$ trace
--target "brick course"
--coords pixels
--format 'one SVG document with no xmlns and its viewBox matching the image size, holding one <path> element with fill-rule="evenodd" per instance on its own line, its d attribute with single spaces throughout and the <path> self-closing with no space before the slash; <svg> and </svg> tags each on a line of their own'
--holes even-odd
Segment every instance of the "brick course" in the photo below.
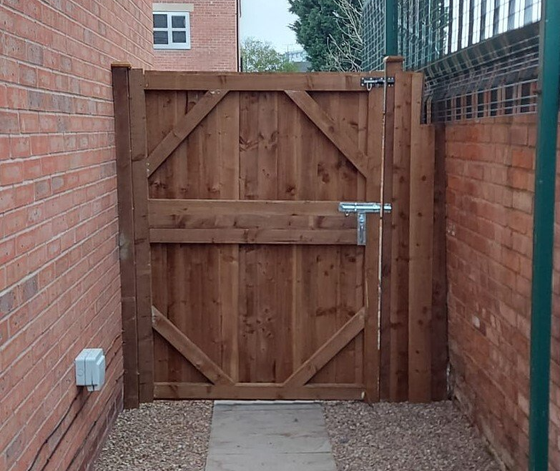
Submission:
<svg viewBox="0 0 560 471">
<path fill-rule="evenodd" d="M 151 0 L 4 0 L 0 6 L 0 470 L 87 470 L 113 420 L 122 407 L 122 363 L 116 179 L 110 63 L 116 60 L 127 60 L 135 66 L 149 68 L 153 61 Z M 107 358 L 107 383 L 100 393 L 90 393 L 75 386 L 73 360 L 84 347 L 103 347 Z"/>
<path fill-rule="evenodd" d="M 535 115 L 489 118 L 480 121 L 451 124 L 446 127 L 447 211 L 448 304 L 449 312 L 450 354 L 455 395 L 460 405 L 484 434 L 508 468 L 514 470 L 527 470 L 528 436 L 529 368 L 532 231 L 536 126 Z M 551 469 L 560 469 L 560 311 L 558 302 L 560 297 L 560 250 L 555 251 L 555 295 L 554 308 L 550 463 Z M 560 233 L 557 229 L 556 248 L 560 248 Z"/>
</svg>

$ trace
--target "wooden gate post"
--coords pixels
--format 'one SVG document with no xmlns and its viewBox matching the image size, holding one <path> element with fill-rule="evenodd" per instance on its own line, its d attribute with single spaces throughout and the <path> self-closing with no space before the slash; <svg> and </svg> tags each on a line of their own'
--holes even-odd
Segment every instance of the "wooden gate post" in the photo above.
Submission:
<svg viewBox="0 0 560 471">
<path fill-rule="evenodd" d="M 447 398 L 448 333 L 447 328 L 448 321 L 447 310 L 446 247 L 446 203 L 445 199 L 446 185 L 445 162 L 445 148 L 446 144 L 445 125 L 437 125 L 435 129 L 435 139 L 434 204 L 433 251 L 433 296 L 432 319 L 432 400 L 443 400 Z"/>
<path fill-rule="evenodd" d="M 113 90 L 115 117 L 115 137 L 117 172 L 120 270 L 121 281 L 122 327 L 123 335 L 124 389 L 124 408 L 135 408 L 139 406 L 138 387 L 138 362 L 137 339 L 136 304 L 136 286 L 133 203 L 130 124 L 129 89 L 129 74 L 131 65 L 123 63 L 112 64 Z"/>
<path fill-rule="evenodd" d="M 152 323 L 151 264 L 148 212 L 148 176 L 147 153 L 146 105 L 144 72 L 140 69 L 132 69 L 130 73 L 129 81 L 130 93 L 131 139 L 132 177 L 134 200 L 134 215 L 136 266 L 138 353 L 139 389 L 139 403 L 151 402 L 154 398 L 153 334 Z"/>
<path fill-rule="evenodd" d="M 380 398 L 394 402 L 406 401 L 419 402 L 428 402 L 435 398 L 441 398 L 441 378 L 446 365 L 441 364 L 442 341 L 438 341 L 434 348 L 433 297 L 433 274 L 434 174 L 435 168 L 434 127 L 421 124 L 423 100 L 423 74 L 402 71 L 402 58 L 391 57 L 386 59 L 386 76 L 395 78 L 394 89 L 386 90 L 385 109 L 383 183 L 383 200 L 392 204 L 391 216 L 384 216 L 382 234 L 381 325 L 381 353 Z M 432 357 L 436 347 L 438 359 L 435 364 Z M 446 327 L 438 324 L 438 333 Z M 433 391 L 432 383 L 436 383 L 438 391 Z"/>
<path fill-rule="evenodd" d="M 432 314 L 433 264 L 434 183 L 435 159 L 434 141 L 435 137 L 434 126 L 421 124 L 422 112 L 423 74 L 415 73 L 412 78 L 410 181 L 409 248 L 408 273 L 408 286 L 409 290 L 408 307 L 408 377 L 408 400 L 412 402 L 430 402 L 432 397 Z"/>
<path fill-rule="evenodd" d="M 397 391 L 398 340 L 396 336 L 396 325 L 392 319 L 392 312 L 395 306 L 391 294 L 394 288 L 394 278 L 397 272 L 393 247 L 393 234 L 397 215 L 395 209 L 390 213 L 384 213 L 382 221 L 381 250 L 381 277 L 380 326 L 380 398 L 383 400 L 398 401 Z M 392 87 L 386 86 L 384 103 L 383 152 L 382 202 L 395 204 L 394 191 L 394 156 L 396 140 L 401 137 L 396 135 L 396 121 L 395 110 L 397 105 L 402 108 L 401 82 L 403 75 L 402 69 L 404 58 L 395 56 L 385 58 L 385 78 L 393 77 L 395 81 L 399 80 L 399 85 Z M 396 95 L 399 91 L 398 104 Z"/>
<path fill-rule="evenodd" d="M 112 68 L 115 118 L 119 222 L 119 240 L 122 292 L 123 345 L 124 367 L 124 407 L 129 408 L 138 407 L 139 403 L 153 401 L 153 342 L 151 304 L 151 272 L 148 217 L 147 209 L 148 199 L 146 129 L 146 121 L 144 87 L 144 75 L 142 70 L 131 70 L 130 64 L 114 64 Z"/>
<path fill-rule="evenodd" d="M 367 313 L 364 334 L 365 341 L 364 364 L 366 371 L 366 400 L 371 403 L 379 401 L 380 397 L 380 358 L 381 354 L 378 343 L 380 320 L 379 316 L 381 271 L 380 267 L 381 253 L 380 247 L 381 241 L 381 227 L 385 216 L 382 211 L 379 221 L 376 215 L 369 215 L 367 226 L 367 243 L 365 251 L 365 273 L 366 277 L 365 292 L 365 304 L 367 308 Z M 378 98 L 381 90 L 373 88 L 368 94 L 368 131 L 367 152 L 369 157 L 366 184 L 366 201 L 382 201 L 382 189 L 383 159 L 375 157 L 382 155 L 384 142 L 384 102 Z M 375 283 L 370 282 L 375 279 Z"/>
</svg>

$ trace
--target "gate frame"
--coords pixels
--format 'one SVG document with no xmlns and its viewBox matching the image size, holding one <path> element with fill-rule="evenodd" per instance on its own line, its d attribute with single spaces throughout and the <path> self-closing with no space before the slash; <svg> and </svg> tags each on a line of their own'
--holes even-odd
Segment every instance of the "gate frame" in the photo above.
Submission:
<svg viewBox="0 0 560 471">
<path fill-rule="evenodd" d="M 442 280 L 440 256 L 434 253 L 434 242 L 442 241 L 434 227 L 441 229 L 445 214 L 442 210 L 441 185 L 438 181 L 437 206 L 434 212 L 435 134 L 433 126 L 421 125 L 423 75 L 402 70 L 403 58 L 390 56 L 385 62 L 385 71 L 366 74 L 396 78 L 394 87 L 385 85 L 382 123 L 372 123 L 371 129 L 380 130 L 368 136 L 368 149 L 378 147 L 383 156 L 382 167 L 367 166 L 368 182 L 366 189 L 366 200 L 393 203 L 393 215 L 382 215 L 380 232 L 375 224 L 368 224 L 368 239 L 380 237 L 379 243 L 367 243 L 365 254 L 365 280 L 369 279 L 372 270 L 378 270 L 380 278 L 379 289 L 366 286 L 366 307 L 378 306 L 378 316 L 368 315 L 363 335 L 379 335 L 378 347 L 364 353 L 364 368 L 377 373 L 366 376 L 367 401 L 374 402 L 381 400 L 423 402 L 446 398 L 447 352 L 446 315 L 436 315 L 445 311 L 445 296 L 441 296 L 441 286 L 433 281 Z M 154 400 L 153 319 L 151 296 L 151 269 L 148 212 L 148 195 L 145 90 L 150 87 L 150 81 L 142 69 L 132 69 L 129 64 L 113 63 L 119 222 L 119 242 L 121 267 L 124 371 L 124 404 L 127 409 Z M 178 89 L 182 72 L 150 72 L 149 77 L 165 81 L 171 89 Z M 218 89 L 222 74 L 216 74 L 216 84 L 200 83 L 201 90 Z M 350 74 L 330 75 L 336 83 L 344 83 Z M 375 100 L 368 100 L 368 107 L 375 106 Z M 446 249 L 438 246 L 438 254 Z"/>
</svg>

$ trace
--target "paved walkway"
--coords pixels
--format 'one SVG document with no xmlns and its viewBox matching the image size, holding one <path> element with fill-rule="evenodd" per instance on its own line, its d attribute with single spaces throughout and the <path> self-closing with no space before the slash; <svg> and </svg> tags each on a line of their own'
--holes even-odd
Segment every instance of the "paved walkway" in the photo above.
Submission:
<svg viewBox="0 0 560 471">
<path fill-rule="evenodd" d="M 269 403 L 265 402 L 243 403 L 224 401 L 217 401 L 214 406 L 209 453 L 205 471 L 253 471 L 257 470 L 278 471 L 336 471 L 336 466 L 332 456 L 330 442 L 327 434 L 321 405 L 312 403 Z"/>
</svg>

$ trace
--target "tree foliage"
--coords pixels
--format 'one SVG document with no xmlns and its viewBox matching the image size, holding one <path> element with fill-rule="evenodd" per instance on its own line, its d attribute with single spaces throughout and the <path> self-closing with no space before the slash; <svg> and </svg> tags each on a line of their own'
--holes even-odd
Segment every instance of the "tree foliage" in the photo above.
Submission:
<svg viewBox="0 0 560 471">
<path fill-rule="evenodd" d="M 295 14 L 298 18 L 292 27 L 296 34 L 298 43 L 302 45 L 308 55 L 312 65 L 312 69 L 317 71 L 328 70 L 361 70 L 363 40 L 361 32 L 361 17 L 363 0 L 289 0 L 291 6 L 290 11 Z"/>
<path fill-rule="evenodd" d="M 242 42 L 241 49 L 241 54 L 244 72 L 296 72 L 297 68 L 295 64 L 287 59 L 286 56 L 276 51 L 270 43 L 251 38 L 247 38 Z"/>
<path fill-rule="evenodd" d="M 341 38 L 340 40 L 331 35 L 328 47 L 326 67 L 328 70 L 357 72 L 362 70 L 362 64 L 364 49 L 364 42 L 362 16 L 363 12 L 363 0 L 334 0 L 341 14 L 337 16 L 338 22 L 338 26 Z"/>
</svg>

